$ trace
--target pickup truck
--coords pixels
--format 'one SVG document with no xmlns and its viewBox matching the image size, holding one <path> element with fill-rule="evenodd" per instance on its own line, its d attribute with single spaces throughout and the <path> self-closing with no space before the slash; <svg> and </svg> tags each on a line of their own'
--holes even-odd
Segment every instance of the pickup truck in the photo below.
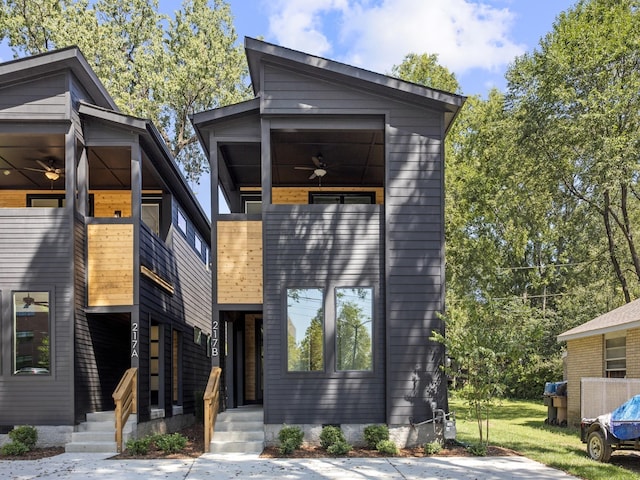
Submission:
<svg viewBox="0 0 640 480">
<path fill-rule="evenodd" d="M 614 450 L 625 449 L 640 450 L 640 395 L 636 395 L 611 412 L 591 419 L 583 418 L 581 422 L 581 441 L 587 445 L 588 455 L 594 460 L 608 463 Z"/>
</svg>

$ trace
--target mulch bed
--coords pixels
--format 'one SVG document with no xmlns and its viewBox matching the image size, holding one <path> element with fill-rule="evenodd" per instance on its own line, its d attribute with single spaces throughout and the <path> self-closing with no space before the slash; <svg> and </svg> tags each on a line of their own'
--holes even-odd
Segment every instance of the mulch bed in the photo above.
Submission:
<svg viewBox="0 0 640 480">
<path fill-rule="evenodd" d="M 170 455 L 158 450 L 151 450 L 145 455 L 131 455 L 126 451 L 110 458 L 113 459 L 181 459 L 196 458 L 204 453 L 204 440 L 203 425 L 199 423 L 180 430 L 180 433 L 187 437 L 187 444 L 184 450 Z M 325 450 L 318 446 L 305 446 L 287 455 L 280 455 L 277 447 L 266 447 L 261 455 L 261 458 L 321 458 L 329 456 Z M 64 452 L 64 447 L 37 448 L 21 456 L 6 456 L 0 455 L 0 460 L 35 460 L 58 455 Z M 464 446 L 454 442 L 448 442 L 440 452 L 431 456 L 472 456 Z M 346 458 L 353 457 L 370 458 L 385 457 L 386 455 L 371 449 L 355 447 L 342 457 Z M 400 449 L 397 457 L 425 457 L 422 447 Z M 487 456 L 497 456 L 518 455 L 517 452 L 499 447 L 489 446 Z"/>
</svg>

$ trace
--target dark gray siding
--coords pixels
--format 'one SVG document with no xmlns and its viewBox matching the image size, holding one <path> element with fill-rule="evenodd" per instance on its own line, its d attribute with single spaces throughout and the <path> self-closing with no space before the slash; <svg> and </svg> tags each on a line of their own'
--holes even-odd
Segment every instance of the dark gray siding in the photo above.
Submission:
<svg viewBox="0 0 640 480">
<path fill-rule="evenodd" d="M 141 225 L 141 264 L 149 268 L 173 285 L 175 293 L 170 293 L 145 277 L 141 275 L 140 296 L 141 341 L 140 358 L 140 402 L 143 421 L 146 414 L 145 407 L 149 405 L 149 356 L 148 343 L 150 322 L 155 322 L 161 325 L 164 355 L 164 403 L 166 416 L 171 415 L 171 411 L 172 331 L 178 331 L 181 337 L 180 384 L 184 413 L 195 413 L 195 394 L 204 390 L 211 367 L 211 360 L 207 355 L 206 334 L 211 333 L 211 273 L 189 243 L 186 237 L 173 226 L 165 243 L 153 234 L 146 226 Z M 201 344 L 194 343 L 194 327 L 200 328 L 203 333 Z M 196 235 L 189 227 L 187 234 Z M 173 220 L 177 220 L 175 206 Z"/>
<path fill-rule="evenodd" d="M 74 275 L 69 260 L 73 253 L 70 239 L 71 221 L 65 209 L 33 209 L 0 209 L 0 275 L 2 340 L 0 382 L 0 425 L 10 425 L 24 423 L 46 425 L 73 424 L 73 319 L 74 307 L 72 302 Z M 47 376 L 12 376 L 12 343 L 13 339 L 12 302 L 12 290 L 47 290 L 51 292 L 50 299 L 51 338 L 50 342 L 52 375 Z"/>
<path fill-rule="evenodd" d="M 61 73 L 18 84 L 0 87 L 0 116 L 7 116 L 14 120 L 26 119 L 31 120 L 52 120 L 68 118 L 67 85 L 67 77 L 64 73 Z"/>
<path fill-rule="evenodd" d="M 264 221 L 265 257 L 264 317 L 265 321 L 265 424 L 293 423 L 366 423 L 383 422 L 385 409 L 384 378 L 384 343 L 382 269 L 381 249 L 383 244 L 381 233 L 382 206 L 307 205 L 303 206 L 272 205 L 267 207 L 267 214 Z M 325 291 L 325 332 L 333 329 L 334 289 L 338 287 L 374 287 L 374 373 L 356 372 L 336 372 L 334 357 L 333 335 L 325 335 L 325 372 L 291 373 L 286 372 L 286 288 L 324 287 Z"/>
<path fill-rule="evenodd" d="M 442 164 L 441 115 L 409 107 L 391 109 L 387 138 L 387 175 L 385 192 L 386 232 L 387 304 L 386 308 L 388 344 L 387 372 L 389 380 L 387 393 L 389 401 L 388 424 L 407 424 L 410 420 L 420 421 L 431 417 L 430 401 L 435 401 L 439 408 L 447 408 L 446 382 L 439 368 L 442 363 L 443 349 L 441 345 L 429 340 L 434 330 L 442 331 L 443 325 L 437 314 L 443 311 L 444 248 L 442 191 L 443 179 Z"/>
</svg>

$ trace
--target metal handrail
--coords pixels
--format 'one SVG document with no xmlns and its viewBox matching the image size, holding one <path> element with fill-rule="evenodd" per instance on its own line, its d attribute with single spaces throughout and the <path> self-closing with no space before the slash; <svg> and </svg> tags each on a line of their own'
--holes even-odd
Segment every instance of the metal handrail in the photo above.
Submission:
<svg viewBox="0 0 640 480">
<path fill-rule="evenodd" d="M 204 451 L 209 452 L 211 440 L 213 436 L 219 405 L 220 380 L 222 371 L 220 367 L 213 367 L 211 371 L 203 397 L 204 407 Z"/>
<path fill-rule="evenodd" d="M 130 414 L 137 414 L 137 368 L 134 367 L 127 370 L 121 379 L 112 396 L 116 405 L 115 412 L 116 432 L 115 436 L 117 448 L 117 452 L 122 452 L 123 434 L 123 429 L 128 419 Z"/>
</svg>

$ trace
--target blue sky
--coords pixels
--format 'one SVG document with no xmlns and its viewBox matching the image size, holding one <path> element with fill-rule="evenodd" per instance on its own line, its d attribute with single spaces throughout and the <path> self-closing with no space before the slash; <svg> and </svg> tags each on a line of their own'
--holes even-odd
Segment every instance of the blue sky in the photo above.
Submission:
<svg viewBox="0 0 640 480">
<path fill-rule="evenodd" d="M 515 57 L 536 48 L 540 39 L 550 31 L 557 15 L 576 4 L 574 0 L 288 0 L 227 0 L 231 7 L 238 39 L 242 43 L 244 36 L 261 37 L 268 42 L 357 66 L 380 73 L 389 73 L 393 66 L 401 63 L 407 53 L 437 54 L 440 63 L 456 74 L 464 95 L 486 95 L 490 88 L 506 89 L 505 71 Z M 210 214 L 209 181 L 204 175 L 200 184 L 193 187 L 205 211 Z M 161 10 L 169 14 L 180 7 L 181 0 L 160 0 Z M 12 59 L 11 52 L 0 44 L 0 61 Z"/>
</svg>

